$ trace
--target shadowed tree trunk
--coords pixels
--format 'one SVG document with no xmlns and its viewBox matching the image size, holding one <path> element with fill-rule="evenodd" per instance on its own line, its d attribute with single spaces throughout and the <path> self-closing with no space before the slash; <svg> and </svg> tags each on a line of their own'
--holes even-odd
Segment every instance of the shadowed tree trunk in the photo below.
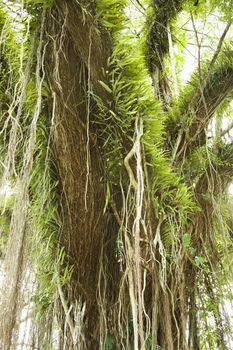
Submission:
<svg viewBox="0 0 233 350">
<path fill-rule="evenodd" d="M 96 135 L 90 122 L 93 117 L 93 102 L 88 92 L 92 83 L 88 74 L 88 69 L 80 54 L 79 50 L 68 30 L 70 20 L 69 15 L 66 22 L 57 11 L 52 11 L 52 17 L 48 16 L 48 35 L 53 38 L 47 51 L 47 68 L 53 99 L 53 104 L 50 109 L 54 120 L 53 131 L 53 146 L 55 150 L 56 164 L 60 180 L 61 212 L 63 220 L 61 236 L 61 243 L 65 248 L 68 259 L 68 263 L 75 268 L 69 293 L 69 299 L 74 301 L 80 297 L 86 304 L 87 314 L 91 315 L 87 321 L 87 337 L 90 343 L 89 348 L 98 348 L 96 344 L 98 337 L 98 320 L 97 289 L 99 274 L 102 241 L 106 234 L 107 226 L 107 216 L 103 213 L 105 201 L 105 175 L 98 147 Z"/>
</svg>

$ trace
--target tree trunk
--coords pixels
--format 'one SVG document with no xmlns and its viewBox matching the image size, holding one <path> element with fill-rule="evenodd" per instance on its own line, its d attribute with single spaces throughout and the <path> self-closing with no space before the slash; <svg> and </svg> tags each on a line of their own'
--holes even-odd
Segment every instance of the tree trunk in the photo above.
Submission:
<svg viewBox="0 0 233 350">
<path fill-rule="evenodd" d="M 74 271 L 72 277 L 72 281 L 68 300 L 74 301 L 80 298 L 85 303 L 88 317 L 86 326 L 87 336 L 89 340 L 88 348 L 97 350 L 99 325 L 97 298 L 97 288 L 99 276 L 101 248 L 103 239 L 106 235 L 107 225 L 107 215 L 103 214 L 105 202 L 105 175 L 94 131 L 91 124 L 93 105 L 90 94 L 91 84 L 88 74 L 88 69 L 82 59 L 69 32 L 65 23 L 57 11 L 52 11 L 52 17 L 48 16 L 48 34 L 52 39 L 47 50 L 47 73 L 49 77 L 50 87 L 53 97 L 53 105 L 50 109 L 53 120 L 53 143 L 56 167 L 60 178 L 61 213 L 63 220 L 60 241 L 65 250 L 68 257 L 67 263 L 73 266 Z"/>
</svg>

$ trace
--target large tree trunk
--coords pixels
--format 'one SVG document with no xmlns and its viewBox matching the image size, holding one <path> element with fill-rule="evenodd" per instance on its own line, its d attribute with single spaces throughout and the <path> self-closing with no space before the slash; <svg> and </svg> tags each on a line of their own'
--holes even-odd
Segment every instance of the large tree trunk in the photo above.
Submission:
<svg viewBox="0 0 233 350">
<path fill-rule="evenodd" d="M 70 265 L 74 268 L 69 295 L 70 302 L 80 299 L 86 306 L 88 318 L 86 326 L 87 336 L 89 340 L 88 348 L 92 349 L 97 348 L 98 341 L 98 320 L 97 289 L 99 274 L 101 249 L 103 240 L 106 235 L 107 225 L 107 216 L 103 213 L 105 202 L 105 175 L 94 130 L 91 125 L 93 104 L 90 95 L 91 83 L 88 76 L 88 70 L 67 28 L 67 24 L 57 11 L 53 11 L 47 22 L 48 26 L 47 30 L 52 39 L 47 50 L 47 63 L 46 67 L 53 99 L 51 107 L 51 118 L 53 118 L 53 141 L 56 167 L 58 172 L 60 181 L 61 213 L 63 222 L 60 240 L 65 249 Z"/>
</svg>

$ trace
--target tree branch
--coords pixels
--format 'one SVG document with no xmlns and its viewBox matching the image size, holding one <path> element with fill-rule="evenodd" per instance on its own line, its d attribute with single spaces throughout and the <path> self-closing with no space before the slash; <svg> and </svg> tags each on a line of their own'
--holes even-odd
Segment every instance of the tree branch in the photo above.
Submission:
<svg viewBox="0 0 233 350">
<path fill-rule="evenodd" d="M 178 113 L 181 118 L 180 122 L 172 122 L 168 123 L 168 134 L 171 140 L 172 147 L 176 150 L 172 157 L 179 161 L 181 161 L 188 157 L 193 151 L 196 148 L 203 146 L 206 142 L 206 131 L 210 121 L 215 112 L 225 99 L 229 96 L 233 89 L 233 73 L 232 50 L 226 51 L 221 59 L 221 64 L 211 73 L 208 67 L 207 72 L 207 78 L 203 78 L 204 86 L 201 91 L 199 84 L 195 80 L 194 83 L 196 86 L 196 92 L 192 90 L 187 97 L 184 97 L 176 111 L 174 108 L 173 112 Z M 213 58 L 210 65 L 212 69 Z M 199 79 L 198 77 L 194 79 Z"/>
<path fill-rule="evenodd" d="M 154 2 L 154 20 L 150 26 L 148 37 L 147 59 L 149 71 L 151 75 L 154 87 L 155 95 L 159 100 L 163 101 L 165 105 L 169 104 L 171 99 L 171 93 L 169 85 L 168 78 L 164 70 L 164 57 L 168 54 L 169 50 L 169 38 L 168 27 L 171 20 L 177 16 L 182 9 L 182 5 L 185 0 L 172 0 L 166 1 L 166 5 L 163 1 L 159 0 Z"/>
<path fill-rule="evenodd" d="M 211 163 L 199 179 L 195 187 L 197 193 L 201 195 L 207 193 L 214 193 L 215 196 L 221 195 L 225 191 L 227 187 L 231 182 L 233 177 L 233 143 L 218 147 L 218 149 L 214 151 L 217 161 Z"/>
</svg>

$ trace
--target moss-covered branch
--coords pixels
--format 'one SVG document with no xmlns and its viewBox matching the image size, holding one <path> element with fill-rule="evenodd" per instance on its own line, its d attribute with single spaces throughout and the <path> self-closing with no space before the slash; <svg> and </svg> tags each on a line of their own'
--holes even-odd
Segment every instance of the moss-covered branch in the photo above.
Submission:
<svg viewBox="0 0 233 350">
<path fill-rule="evenodd" d="M 173 158 L 179 161 L 181 161 L 188 157 L 196 148 L 199 148 L 205 144 L 207 139 L 207 128 L 216 110 L 220 108 L 223 103 L 225 104 L 229 102 L 233 88 L 233 69 L 232 50 L 228 49 L 222 54 L 218 64 L 211 72 L 207 68 L 204 88 L 201 84 L 198 72 L 196 72 L 192 80 L 185 88 L 183 95 L 181 95 L 178 105 L 173 107 L 170 113 L 171 117 L 167 125 L 168 137 L 170 145 L 173 149 Z"/>
<path fill-rule="evenodd" d="M 233 144 L 228 144 L 230 145 L 219 146 L 215 151 L 214 155 L 215 159 L 211 163 L 205 170 L 203 174 L 199 179 L 196 185 L 196 192 L 202 195 L 207 193 L 211 191 L 215 196 L 223 195 L 221 194 L 226 191 L 227 186 L 231 183 L 233 176 Z"/>
<path fill-rule="evenodd" d="M 161 0 L 152 0 L 152 12 L 148 16 L 148 23 L 149 27 L 148 38 L 148 44 L 146 54 L 147 62 L 148 66 L 153 82 L 156 97 L 163 101 L 166 104 L 170 102 L 170 96 L 171 94 L 169 85 L 168 78 L 164 69 L 164 57 L 168 54 L 169 50 L 169 38 L 168 34 L 170 26 L 172 20 L 174 20 L 182 9 L 182 6 L 185 0 L 170 0 L 165 2 Z"/>
</svg>

